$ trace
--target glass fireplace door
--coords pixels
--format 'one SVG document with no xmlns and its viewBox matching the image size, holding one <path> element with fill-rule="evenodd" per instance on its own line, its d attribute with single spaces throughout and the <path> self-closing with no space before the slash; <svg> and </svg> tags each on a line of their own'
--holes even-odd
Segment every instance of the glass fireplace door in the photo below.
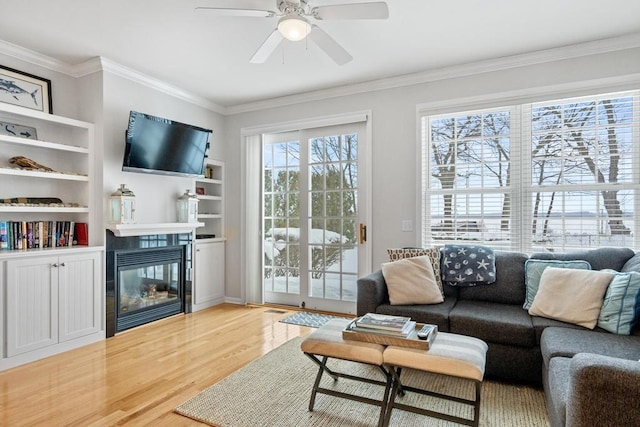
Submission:
<svg viewBox="0 0 640 427">
<path fill-rule="evenodd" d="M 122 269 L 119 272 L 119 313 L 126 313 L 158 305 L 177 301 L 180 297 L 179 293 L 180 289 L 180 263 L 177 261 L 168 263 L 158 264 L 141 267 Z"/>
<path fill-rule="evenodd" d="M 184 287 L 183 254 L 182 248 L 166 248 L 164 249 L 148 249 L 124 252 L 117 255 L 117 280 L 116 289 L 117 297 L 116 330 L 121 331 L 184 311 Z"/>
</svg>

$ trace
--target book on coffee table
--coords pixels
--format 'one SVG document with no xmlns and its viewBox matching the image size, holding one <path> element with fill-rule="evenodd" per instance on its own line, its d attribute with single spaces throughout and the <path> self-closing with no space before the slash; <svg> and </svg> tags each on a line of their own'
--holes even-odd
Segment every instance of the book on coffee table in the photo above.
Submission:
<svg viewBox="0 0 640 427">
<path fill-rule="evenodd" d="M 411 320 L 410 317 L 386 315 L 374 313 L 368 313 L 355 320 L 357 327 L 370 329 L 383 330 L 395 332 L 400 332 L 407 329 L 407 326 Z"/>
<path fill-rule="evenodd" d="M 420 349 L 424 350 L 428 350 L 433 342 L 436 338 L 438 333 L 437 325 L 431 325 L 430 331 L 427 338 L 422 340 L 418 338 L 417 333 L 426 325 L 413 322 L 411 331 L 405 336 L 401 336 L 380 332 L 373 332 L 356 328 L 356 319 L 348 324 L 342 333 L 343 339 L 387 345 Z"/>
</svg>

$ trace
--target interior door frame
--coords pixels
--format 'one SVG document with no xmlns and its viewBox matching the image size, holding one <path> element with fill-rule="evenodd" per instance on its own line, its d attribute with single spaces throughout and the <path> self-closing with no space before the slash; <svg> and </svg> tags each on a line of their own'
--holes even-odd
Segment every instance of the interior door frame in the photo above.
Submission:
<svg viewBox="0 0 640 427">
<path fill-rule="evenodd" d="M 361 271 L 371 271 L 373 242 L 371 230 L 373 229 L 371 168 L 372 164 L 372 118 L 371 109 L 353 112 L 271 124 L 241 129 L 241 212 L 246 214 L 242 216 L 241 225 L 240 254 L 241 274 L 241 302 L 246 303 L 264 304 L 264 295 L 262 287 L 262 261 L 261 244 L 256 247 L 256 238 L 262 239 L 260 232 L 262 218 L 256 205 L 260 205 L 262 199 L 255 194 L 261 194 L 262 182 L 261 178 L 262 164 L 261 156 L 257 154 L 261 151 L 263 134 L 325 127 L 360 122 L 364 122 L 366 135 L 359 139 L 359 157 L 365 166 L 363 171 L 359 171 L 359 180 L 368 183 L 361 193 L 365 198 L 364 219 L 368 230 L 367 243 L 360 248 L 364 253 Z M 353 303 L 353 315 L 357 304 Z M 260 172 L 256 174 L 256 167 Z"/>
</svg>

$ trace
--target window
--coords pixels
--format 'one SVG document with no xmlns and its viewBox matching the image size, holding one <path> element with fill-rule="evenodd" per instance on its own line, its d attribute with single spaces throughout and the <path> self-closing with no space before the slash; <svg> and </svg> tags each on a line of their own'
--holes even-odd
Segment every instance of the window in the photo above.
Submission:
<svg viewBox="0 0 640 427">
<path fill-rule="evenodd" d="M 632 92 L 550 102 L 510 106 L 503 108 L 422 117 L 422 177 L 423 246 L 454 241 L 475 241 L 515 250 L 545 249 L 553 251 L 604 246 L 636 246 L 634 239 L 640 229 L 640 212 L 637 193 L 640 188 L 638 153 L 640 134 L 638 92 Z"/>
</svg>

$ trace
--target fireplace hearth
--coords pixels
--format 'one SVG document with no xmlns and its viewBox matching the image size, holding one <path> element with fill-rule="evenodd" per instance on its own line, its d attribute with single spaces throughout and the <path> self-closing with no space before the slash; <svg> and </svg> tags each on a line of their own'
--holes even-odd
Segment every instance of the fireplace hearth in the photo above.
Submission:
<svg viewBox="0 0 640 427">
<path fill-rule="evenodd" d="M 107 254 L 106 301 L 107 337 L 112 336 L 116 333 L 170 316 L 191 311 L 191 233 L 117 237 L 107 230 Z"/>
</svg>

